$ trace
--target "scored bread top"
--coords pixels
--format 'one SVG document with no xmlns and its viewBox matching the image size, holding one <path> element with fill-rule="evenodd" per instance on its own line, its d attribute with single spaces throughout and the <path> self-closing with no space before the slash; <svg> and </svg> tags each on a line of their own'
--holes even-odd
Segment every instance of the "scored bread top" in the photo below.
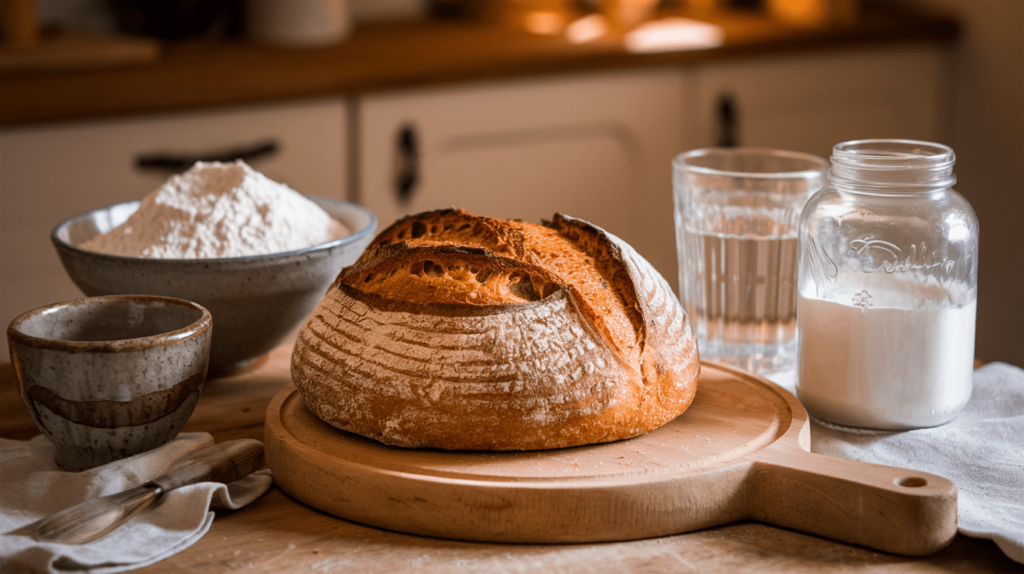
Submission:
<svg viewBox="0 0 1024 574">
<path fill-rule="evenodd" d="M 522 450 L 557 448 L 619 440 L 652 431 L 684 412 L 694 398 L 700 367 L 694 335 L 683 308 L 664 279 L 628 244 L 588 222 L 557 214 L 542 225 L 471 215 L 456 208 L 405 217 L 379 234 L 355 264 L 344 269 L 300 330 L 292 356 L 292 379 L 311 412 L 332 426 L 395 446 L 482 450 Z"/>
<path fill-rule="evenodd" d="M 402 301 L 410 304 L 500 306 L 541 300 L 557 290 L 565 290 L 593 328 L 613 344 L 615 350 L 626 362 L 636 362 L 642 349 L 643 325 L 636 294 L 617 248 L 600 230 L 588 224 L 558 214 L 546 225 L 472 215 L 458 209 L 446 209 L 403 218 L 385 230 L 372 242 L 358 262 L 343 272 L 340 282 L 362 293 L 389 296 L 400 293 Z"/>
</svg>

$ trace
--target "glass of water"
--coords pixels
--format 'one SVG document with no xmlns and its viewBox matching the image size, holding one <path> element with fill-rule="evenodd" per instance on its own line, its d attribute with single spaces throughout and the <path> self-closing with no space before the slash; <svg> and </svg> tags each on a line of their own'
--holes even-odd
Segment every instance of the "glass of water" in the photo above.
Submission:
<svg viewBox="0 0 1024 574">
<path fill-rule="evenodd" d="M 680 298 L 695 326 L 701 358 L 740 367 L 791 387 L 796 360 L 795 340 L 796 324 L 797 229 L 801 210 L 810 196 L 825 185 L 828 163 L 818 156 L 796 152 L 754 148 L 714 148 L 689 151 L 676 157 L 673 163 L 675 212 Z"/>
</svg>

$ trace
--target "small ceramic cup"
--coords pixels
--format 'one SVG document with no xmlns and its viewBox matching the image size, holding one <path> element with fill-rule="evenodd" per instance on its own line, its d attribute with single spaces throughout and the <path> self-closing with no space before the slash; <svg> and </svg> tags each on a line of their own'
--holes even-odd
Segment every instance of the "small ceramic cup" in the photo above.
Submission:
<svg viewBox="0 0 1024 574">
<path fill-rule="evenodd" d="M 14 319 L 7 331 L 11 356 L 21 393 L 37 426 L 56 448 L 56 463 L 65 470 L 81 471 L 155 448 L 174 438 L 192 413 L 207 375 L 212 327 L 211 313 L 199 305 L 177 298 L 137 295 L 121 295 L 79 299 L 32 310 Z"/>
</svg>

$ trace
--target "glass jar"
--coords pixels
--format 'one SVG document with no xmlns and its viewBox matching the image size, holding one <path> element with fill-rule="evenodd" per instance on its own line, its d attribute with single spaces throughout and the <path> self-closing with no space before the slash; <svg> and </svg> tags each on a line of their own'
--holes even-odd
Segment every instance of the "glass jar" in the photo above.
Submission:
<svg viewBox="0 0 1024 574">
<path fill-rule="evenodd" d="M 797 395 L 811 416 L 840 426 L 894 430 L 936 426 L 952 420 L 971 398 L 977 290 L 978 221 L 969 203 L 954 190 L 954 150 L 941 144 L 904 140 L 861 140 L 834 146 L 828 185 L 810 198 L 801 215 L 798 243 L 799 257 L 797 293 L 798 360 Z"/>
</svg>

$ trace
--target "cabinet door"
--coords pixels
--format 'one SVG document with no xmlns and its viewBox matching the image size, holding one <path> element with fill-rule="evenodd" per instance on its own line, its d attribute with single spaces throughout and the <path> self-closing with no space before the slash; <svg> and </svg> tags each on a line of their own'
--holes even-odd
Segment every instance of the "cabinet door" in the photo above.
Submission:
<svg viewBox="0 0 1024 574">
<path fill-rule="evenodd" d="M 716 145 L 724 139 L 738 145 L 787 149 L 812 153 L 828 158 L 834 145 L 844 141 L 873 138 L 896 138 L 938 141 L 943 137 L 942 49 L 933 45 L 879 49 L 837 50 L 795 55 L 775 55 L 704 65 L 698 73 L 698 103 L 694 120 L 703 145 Z"/>
<path fill-rule="evenodd" d="M 675 277 L 674 226 L 672 212 L 671 159 L 685 148 L 687 130 L 682 118 L 687 96 L 687 74 L 675 68 L 614 73 L 584 74 L 369 95 L 359 100 L 360 172 L 359 198 L 386 225 L 406 214 L 458 205 L 476 214 L 538 222 L 559 212 L 589 220 L 629 242 L 668 278 Z"/>
<path fill-rule="evenodd" d="M 345 198 L 345 103 L 338 98 L 296 103 L 94 121 L 0 129 L 0 324 L 5 326 L 20 313 L 42 305 L 83 296 L 65 274 L 49 238 L 52 229 L 64 219 L 102 206 L 139 199 L 160 186 L 172 172 L 136 168 L 139 155 L 160 154 L 187 156 L 214 154 L 274 141 L 277 151 L 252 161 L 253 168 L 306 194 Z M 7 343 L 4 337 L 0 351 L 6 356 Z"/>
</svg>

